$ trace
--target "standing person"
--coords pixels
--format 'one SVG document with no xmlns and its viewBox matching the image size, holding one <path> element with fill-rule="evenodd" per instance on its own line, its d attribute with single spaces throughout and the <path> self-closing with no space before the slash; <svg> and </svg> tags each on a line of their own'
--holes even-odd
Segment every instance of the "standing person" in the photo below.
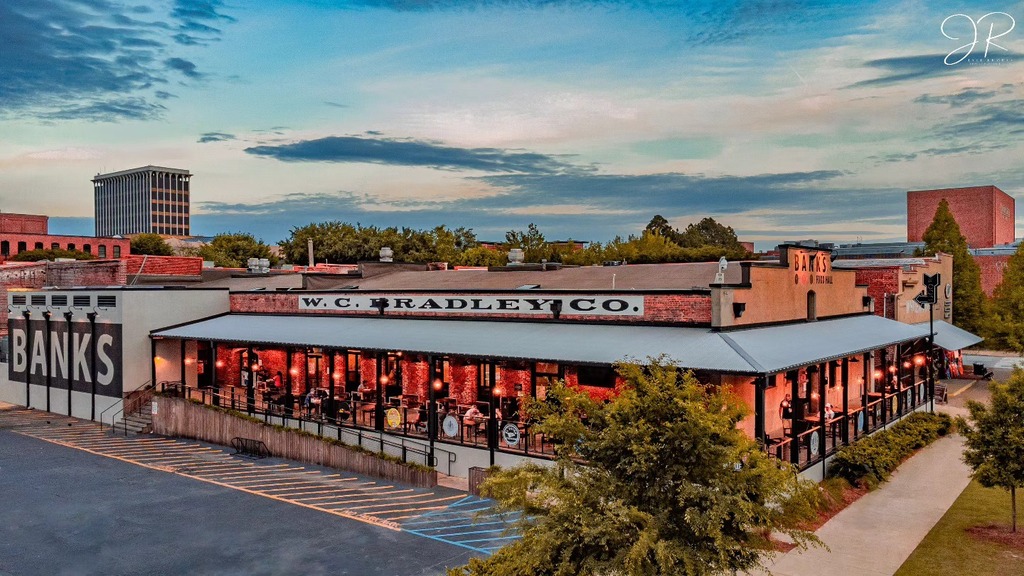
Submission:
<svg viewBox="0 0 1024 576">
<path fill-rule="evenodd" d="M 791 395 L 787 393 L 784 398 L 780 404 L 780 417 L 783 421 L 788 420 L 792 420 L 792 408 Z"/>
</svg>

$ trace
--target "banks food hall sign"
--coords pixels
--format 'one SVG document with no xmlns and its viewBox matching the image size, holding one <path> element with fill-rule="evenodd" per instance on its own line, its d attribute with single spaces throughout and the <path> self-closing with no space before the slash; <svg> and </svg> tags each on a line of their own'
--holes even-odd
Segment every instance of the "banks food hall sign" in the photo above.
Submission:
<svg viewBox="0 0 1024 576">
<path fill-rule="evenodd" d="M 788 253 L 789 267 L 794 273 L 794 284 L 833 284 L 833 274 L 831 262 L 831 253 L 827 251 L 811 251 L 790 249 Z"/>
<path fill-rule="evenodd" d="M 8 376 L 11 381 L 43 386 L 49 383 L 50 387 L 67 390 L 70 382 L 71 389 L 78 392 L 92 392 L 94 377 L 96 393 L 100 395 L 121 398 L 123 387 L 121 371 L 122 365 L 122 328 L 120 324 L 96 323 L 94 330 L 88 322 L 72 322 L 70 334 L 67 321 L 54 321 L 49 322 L 49 332 L 45 320 L 31 320 L 27 325 L 23 318 L 12 316 L 8 321 L 9 336 L 9 351 Z"/>
<path fill-rule="evenodd" d="M 299 297 L 299 310 L 326 310 L 436 314 L 472 314 L 479 315 L 494 314 L 582 316 L 644 316 L 644 296 L 551 296 L 537 297 L 494 295 L 443 295 L 324 295 Z"/>
</svg>

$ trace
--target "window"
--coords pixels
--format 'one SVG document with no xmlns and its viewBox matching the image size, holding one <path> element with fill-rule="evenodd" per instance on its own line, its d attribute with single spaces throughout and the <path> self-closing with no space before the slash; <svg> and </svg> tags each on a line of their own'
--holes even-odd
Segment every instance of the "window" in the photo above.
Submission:
<svg viewBox="0 0 1024 576">
<path fill-rule="evenodd" d="M 72 300 L 75 307 L 91 307 L 91 295 L 74 295 Z"/>
<path fill-rule="evenodd" d="M 18 253 L 23 252 L 27 250 L 27 246 L 26 242 L 18 242 Z"/>
<path fill-rule="evenodd" d="M 9 241 L 2 241 L 0 244 L 0 255 L 5 256 L 5 257 L 10 255 L 10 245 Z"/>
<path fill-rule="evenodd" d="M 493 363 L 487 362 L 482 362 L 479 364 L 477 388 L 477 401 L 489 403 L 491 399 L 491 391 L 494 383 L 492 380 L 492 373 L 494 369 Z"/>
<path fill-rule="evenodd" d="M 812 290 L 807 293 L 807 321 L 817 321 L 816 302 L 816 293 Z"/>
<path fill-rule="evenodd" d="M 609 388 L 614 388 L 616 379 L 614 368 L 605 366 L 580 366 L 577 370 L 577 379 L 580 386 L 587 386 Z"/>
<path fill-rule="evenodd" d="M 60 247 L 59 243 L 55 242 L 54 242 L 52 243 L 51 244 L 51 249 L 55 249 L 54 250 L 61 248 Z"/>
<path fill-rule="evenodd" d="M 58 306 L 62 307 L 68 305 L 68 295 L 53 295 L 51 298 L 51 302 L 52 306 Z"/>
<path fill-rule="evenodd" d="M 360 353 L 349 351 L 347 358 L 347 368 L 346 366 L 347 377 L 346 381 L 347 387 L 350 391 L 354 391 L 358 387 L 360 380 Z"/>
<path fill-rule="evenodd" d="M 44 249 L 44 246 L 42 242 L 36 242 L 35 245 L 34 249 L 36 250 L 40 250 Z"/>
<path fill-rule="evenodd" d="M 556 363 L 537 362 L 534 367 L 534 396 L 539 400 L 545 400 L 547 392 L 553 381 L 562 377 L 562 370 L 560 365 Z"/>
<path fill-rule="evenodd" d="M 113 247 L 113 258 L 120 258 L 121 256 L 121 248 L 118 244 Z"/>
<path fill-rule="evenodd" d="M 111 308 L 116 307 L 116 303 L 117 297 L 114 295 L 97 295 L 97 306 L 100 307 Z"/>
<path fill-rule="evenodd" d="M 76 250 L 76 245 L 73 243 L 69 243 L 67 247 L 68 250 Z"/>
<path fill-rule="evenodd" d="M 84 244 L 83 247 L 83 251 L 90 254 L 92 253 L 92 248 L 90 244 Z"/>
<path fill-rule="evenodd" d="M 99 245 L 98 250 L 98 257 L 101 258 L 105 258 L 107 257 L 107 253 L 106 246 L 104 245 Z"/>
</svg>

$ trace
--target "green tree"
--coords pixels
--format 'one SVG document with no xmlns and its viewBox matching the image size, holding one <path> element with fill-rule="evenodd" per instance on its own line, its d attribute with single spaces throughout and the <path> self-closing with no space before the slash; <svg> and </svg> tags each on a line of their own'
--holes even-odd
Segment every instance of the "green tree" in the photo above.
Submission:
<svg viewBox="0 0 1024 576">
<path fill-rule="evenodd" d="M 144 255 L 173 256 L 175 254 L 174 250 L 160 235 L 146 233 L 134 236 L 131 240 L 130 250 L 131 254 Z"/>
<path fill-rule="evenodd" d="M 986 306 L 985 297 L 981 287 L 980 269 L 968 250 L 968 245 L 946 202 L 944 198 L 939 204 L 932 222 L 923 235 L 925 255 L 934 255 L 939 251 L 953 256 L 953 277 L 951 282 L 953 290 L 953 323 L 960 328 L 975 333 L 980 333 L 985 327 Z"/>
<path fill-rule="evenodd" d="M 265 258 L 270 260 L 272 266 L 277 266 L 278 259 L 271 251 L 270 247 L 250 234 L 238 232 L 239 233 L 223 233 L 215 236 L 211 242 L 198 250 L 198 255 L 207 260 L 212 260 L 217 267 L 242 268 L 246 267 L 249 258 Z"/>
<path fill-rule="evenodd" d="M 478 246 L 464 251 L 455 259 L 453 263 L 460 266 L 481 266 L 496 267 L 508 265 L 508 252 L 495 249 Z"/>
<path fill-rule="evenodd" d="M 729 249 L 742 249 L 733 228 L 719 223 L 710 217 L 705 217 L 700 222 L 689 224 L 677 241 L 682 246 L 688 248 L 699 248 L 707 246 Z"/>
<path fill-rule="evenodd" d="M 966 403 L 970 414 L 970 423 L 963 427 L 962 433 L 966 442 L 964 460 L 973 470 L 973 477 L 986 487 L 998 487 L 1009 491 L 1011 502 L 1011 531 L 1017 532 L 1016 490 L 1024 486 L 1024 369 L 1016 368 L 1007 383 L 993 382 L 989 385 L 991 396 L 990 407 L 973 400 Z"/>
<path fill-rule="evenodd" d="M 552 251 L 550 247 L 547 243 L 544 235 L 534 223 L 530 223 L 526 231 L 509 230 L 506 234 L 505 249 L 521 248 L 524 252 L 524 260 L 528 263 L 533 263 L 540 262 L 542 259 L 551 260 Z"/>
<path fill-rule="evenodd" d="M 769 536 L 774 530 L 789 535 L 801 548 L 817 540 L 796 525 L 811 515 L 818 494 L 815 484 L 798 476 L 791 465 L 772 458 L 735 426 L 745 413 L 745 406 L 729 391 L 704 386 L 660 357 L 645 365 L 623 364 L 617 368 L 625 383 L 615 398 L 604 405 L 562 383 L 555 383 L 544 402 L 527 402 L 526 411 L 540 422 L 536 430 L 554 439 L 558 457 L 557 467 L 526 465 L 496 472 L 484 483 L 484 491 L 496 500 L 501 511 L 522 511 L 518 525 L 523 537 L 486 559 L 472 559 L 467 566 L 450 571 L 450 575 L 701 575 L 727 574 L 754 569 L 774 552 Z"/>
<path fill-rule="evenodd" d="M 672 227 L 666 219 L 660 215 L 655 215 L 647 225 L 645 231 L 657 234 L 672 241 L 672 242 L 679 243 L 680 239 L 680 235 L 679 231 Z"/>
<path fill-rule="evenodd" d="M 377 259 L 381 248 L 386 246 L 392 249 L 396 262 L 430 262 L 439 261 L 455 263 L 462 252 L 479 245 L 472 230 L 464 228 L 450 229 L 443 225 L 427 230 L 389 227 L 381 228 L 337 221 L 319 222 L 291 229 L 289 238 L 279 243 L 285 259 L 293 264 L 306 264 L 308 260 L 308 241 L 313 240 L 315 262 L 350 263 Z"/>
<path fill-rule="evenodd" d="M 990 331 L 986 339 L 987 343 L 996 347 L 1024 352 L 1024 242 L 1010 258 L 1004 271 L 1002 280 L 995 290 L 991 303 L 992 319 L 990 323 Z"/>
<path fill-rule="evenodd" d="M 93 255 L 82 251 L 75 250 L 55 249 L 39 249 L 35 250 L 21 252 L 7 259 L 11 261 L 18 261 L 31 262 L 43 260 L 54 260 L 58 258 L 62 258 L 78 260 L 91 260 L 97 257 Z"/>
</svg>

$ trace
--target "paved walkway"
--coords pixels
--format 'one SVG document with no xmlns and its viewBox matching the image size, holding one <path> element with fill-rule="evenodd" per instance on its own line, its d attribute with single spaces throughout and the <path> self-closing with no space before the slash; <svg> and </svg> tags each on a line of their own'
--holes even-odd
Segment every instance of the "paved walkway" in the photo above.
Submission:
<svg viewBox="0 0 1024 576">
<path fill-rule="evenodd" d="M 969 468 L 960 460 L 964 442 L 958 435 L 941 439 L 923 450 L 902 465 L 889 481 L 843 510 L 815 533 L 830 549 L 817 548 L 801 553 L 796 550 L 778 557 L 770 569 L 775 576 L 804 576 L 824 573 L 837 575 L 856 574 L 860 576 L 890 576 L 898 570 L 924 537 L 954 502 L 969 482 Z"/>
</svg>

